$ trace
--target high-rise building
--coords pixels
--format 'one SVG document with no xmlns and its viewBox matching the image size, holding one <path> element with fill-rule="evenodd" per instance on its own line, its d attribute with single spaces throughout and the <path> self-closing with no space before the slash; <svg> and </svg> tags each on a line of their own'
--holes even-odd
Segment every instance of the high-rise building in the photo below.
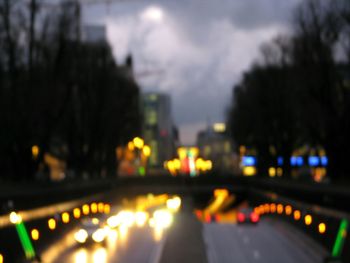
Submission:
<svg viewBox="0 0 350 263">
<path fill-rule="evenodd" d="M 171 159 L 175 153 L 175 149 L 176 129 L 174 128 L 171 110 L 171 100 L 169 95 L 161 93 L 150 92 L 144 94 L 142 103 L 143 105 L 143 136 L 147 144 L 149 144 L 152 150 L 149 160 L 149 168 L 162 168 L 165 161 Z"/>
</svg>

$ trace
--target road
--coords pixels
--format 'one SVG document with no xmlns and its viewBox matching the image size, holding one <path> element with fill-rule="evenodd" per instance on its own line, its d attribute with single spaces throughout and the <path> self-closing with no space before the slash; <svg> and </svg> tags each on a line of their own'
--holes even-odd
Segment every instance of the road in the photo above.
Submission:
<svg viewBox="0 0 350 263">
<path fill-rule="evenodd" d="M 47 251 L 42 254 L 42 262 L 65 263 L 96 263 L 119 262 L 140 262 L 155 263 L 159 261 L 160 255 L 164 242 L 164 235 L 147 226 L 140 228 L 135 227 L 131 228 L 125 232 L 114 232 L 115 234 L 111 236 L 105 244 L 95 244 L 79 245 L 74 241 L 73 234 L 78 229 L 75 229 L 65 235 L 66 236 L 52 246 Z"/>
<path fill-rule="evenodd" d="M 263 220 L 257 225 L 216 224 L 205 224 L 203 230 L 203 234 L 207 249 L 207 257 L 209 263 L 235 263 L 282 263 L 321 263 L 326 253 L 325 251 L 312 240 L 297 230 L 282 222 L 269 220 Z"/>
</svg>

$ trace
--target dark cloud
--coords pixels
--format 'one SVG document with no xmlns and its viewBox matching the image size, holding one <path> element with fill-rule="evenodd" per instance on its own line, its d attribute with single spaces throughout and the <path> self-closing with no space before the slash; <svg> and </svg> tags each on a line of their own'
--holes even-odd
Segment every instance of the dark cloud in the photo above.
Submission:
<svg viewBox="0 0 350 263">
<path fill-rule="evenodd" d="M 287 31 L 290 18 L 293 9 L 301 0 L 193 0 L 187 0 L 167 1 L 163 0 L 158 2 L 142 1 L 123 2 L 109 7 L 107 14 L 105 6 L 84 9 L 84 20 L 90 23 L 107 23 L 108 37 L 116 57 L 120 62 L 128 52 L 132 52 L 135 59 L 135 71 L 150 70 L 163 71 L 162 75 L 157 74 L 138 79 L 144 90 L 156 90 L 168 92 L 172 95 L 174 117 L 180 128 L 186 130 L 184 140 L 187 144 L 192 140 L 199 127 L 203 127 L 208 118 L 212 121 L 224 121 L 224 113 L 232 93 L 232 85 L 238 81 L 242 72 L 247 69 L 258 54 L 258 49 L 262 42 L 269 40 L 278 33 Z M 163 12 L 163 18 L 160 22 L 148 19 L 150 8 L 157 8 Z"/>
</svg>

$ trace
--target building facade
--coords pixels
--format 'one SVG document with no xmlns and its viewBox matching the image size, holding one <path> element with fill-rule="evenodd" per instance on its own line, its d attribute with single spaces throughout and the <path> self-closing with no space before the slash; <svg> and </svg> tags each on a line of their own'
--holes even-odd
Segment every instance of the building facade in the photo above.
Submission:
<svg viewBox="0 0 350 263">
<path fill-rule="evenodd" d="M 171 100 L 169 95 L 162 93 L 151 92 L 143 94 L 142 104 L 143 112 L 143 136 L 146 143 L 150 146 L 152 150 L 148 165 L 150 169 L 157 170 L 162 170 L 164 166 L 164 162 L 170 159 L 175 155 L 176 128 L 174 127 L 171 110 Z"/>
</svg>

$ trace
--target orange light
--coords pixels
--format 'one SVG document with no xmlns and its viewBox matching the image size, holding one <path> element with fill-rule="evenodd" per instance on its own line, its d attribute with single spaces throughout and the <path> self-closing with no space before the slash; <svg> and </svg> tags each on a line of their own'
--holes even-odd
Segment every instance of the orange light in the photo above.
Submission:
<svg viewBox="0 0 350 263">
<path fill-rule="evenodd" d="M 90 209 L 89 205 L 85 204 L 84 206 L 83 204 L 82 211 L 83 209 L 83 214 L 86 215 L 88 215 L 90 211 Z"/>
<path fill-rule="evenodd" d="M 104 207 L 104 212 L 105 214 L 109 214 L 110 212 L 110 205 L 109 204 L 105 204 Z"/>
<path fill-rule="evenodd" d="M 104 211 L 104 205 L 101 201 L 99 204 L 98 202 L 98 211 L 99 213 L 103 213 Z"/>
<path fill-rule="evenodd" d="M 299 210 L 295 210 L 294 213 L 294 219 L 296 220 L 300 220 L 301 216 L 301 212 Z"/>
<path fill-rule="evenodd" d="M 214 196 L 217 197 L 221 196 L 222 197 L 226 197 L 230 194 L 229 193 L 227 189 L 215 189 L 214 192 Z"/>
<path fill-rule="evenodd" d="M 37 241 L 39 238 L 39 231 L 36 229 L 32 229 L 31 232 L 31 236 L 32 240 Z"/>
<path fill-rule="evenodd" d="M 270 208 L 269 204 L 265 204 L 264 207 L 264 211 L 265 213 L 269 213 L 270 212 Z"/>
<path fill-rule="evenodd" d="M 254 213 L 259 214 L 260 214 L 260 208 L 259 207 L 255 207 L 254 209 Z"/>
<path fill-rule="evenodd" d="M 270 203 L 270 209 L 271 213 L 275 213 L 276 211 L 276 204 L 272 203 L 271 205 Z"/>
<path fill-rule="evenodd" d="M 318 226 L 318 230 L 320 234 L 324 234 L 326 231 L 326 224 L 324 223 L 320 223 Z"/>
<path fill-rule="evenodd" d="M 73 211 L 73 214 L 74 218 L 78 219 L 79 217 L 80 219 L 81 213 L 81 212 L 79 208 L 75 208 Z"/>
<path fill-rule="evenodd" d="M 50 230 L 54 230 L 56 227 L 56 220 L 52 218 L 48 220 L 48 226 Z"/>
<path fill-rule="evenodd" d="M 291 215 L 292 213 L 292 207 L 289 205 L 288 204 L 285 208 L 285 211 L 286 215 Z"/>
<path fill-rule="evenodd" d="M 97 204 L 96 203 L 92 203 L 91 206 L 91 212 L 93 213 L 97 213 L 98 209 Z"/>
<path fill-rule="evenodd" d="M 64 212 L 61 217 L 62 218 L 62 222 L 65 223 L 69 223 L 70 218 L 69 213 L 65 212 Z"/>
<path fill-rule="evenodd" d="M 312 221 L 312 216 L 310 215 L 306 215 L 304 218 L 305 224 L 307 225 L 311 225 Z"/>
<path fill-rule="evenodd" d="M 277 212 L 278 214 L 282 214 L 283 212 L 283 205 L 282 204 L 278 204 L 277 207 Z"/>
</svg>

